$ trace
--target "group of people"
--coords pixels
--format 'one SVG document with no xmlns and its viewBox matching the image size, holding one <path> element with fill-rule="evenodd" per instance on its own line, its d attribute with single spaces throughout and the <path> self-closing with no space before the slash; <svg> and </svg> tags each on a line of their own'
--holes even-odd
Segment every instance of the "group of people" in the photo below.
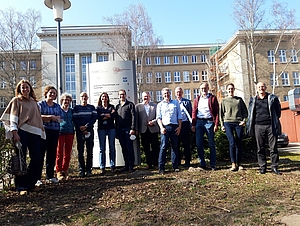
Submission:
<svg viewBox="0 0 300 226">
<path fill-rule="evenodd" d="M 193 102 L 183 97 L 183 90 L 180 86 L 175 89 L 175 98 L 171 99 L 171 91 L 168 87 L 162 89 L 163 100 L 157 104 L 151 101 L 150 92 L 142 92 L 142 103 L 135 104 L 127 100 L 124 88 L 118 91 L 119 103 L 115 106 L 110 103 L 109 95 L 105 92 L 101 93 L 96 107 L 88 103 L 88 95 L 85 91 L 80 94 L 81 103 L 71 109 L 72 95 L 64 92 L 60 98 L 60 105 L 54 102 L 57 97 L 57 89 L 52 86 L 47 86 L 44 91 L 45 100 L 37 102 L 36 95 L 28 80 L 21 80 L 16 87 L 15 96 L 8 105 L 1 118 L 6 128 L 6 138 L 21 142 L 23 155 L 25 156 L 28 148 L 30 160 L 27 174 L 22 176 L 16 176 L 15 185 L 20 194 L 25 194 L 29 191 L 36 191 L 42 183 L 41 178 L 46 154 L 46 182 L 55 183 L 68 178 L 68 170 L 70 161 L 74 135 L 76 133 L 78 155 L 79 177 L 91 176 L 92 172 L 92 167 L 94 140 L 94 123 L 98 123 L 98 133 L 100 148 L 99 162 L 101 175 L 105 174 L 106 164 L 106 137 L 108 137 L 110 166 L 112 172 L 116 172 L 116 158 L 115 139 L 119 139 L 125 164 L 123 171 L 134 172 L 134 149 L 133 140 L 139 135 L 146 159 L 147 169 L 158 168 L 159 174 L 165 174 L 166 154 L 171 142 L 171 157 L 173 170 L 178 173 L 182 158 L 180 150 L 180 142 L 184 151 L 184 166 L 189 167 L 191 163 L 190 132 L 195 132 L 197 150 L 201 168 L 207 169 L 204 153 L 204 134 L 207 135 L 210 152 L 210 170 L 216 170 L 216 151 L 214 135 L 217 130 L 220 121 L 222 131 L 226 132 L 230 147 L 231 171 L 241 170 L 242 140 L 244 128 L 247 121 L 247 133 L 256 138 L 258 162 L 261 174 L 265 174 L 267 169 L 266 156 L 266 138 L 270 149 L 271 168 L 274 173 L 279 174 L 278 163 L 277 136 L 281 133 L 280 118 L 281 109 L 279 100 L 274 94 L 266 93 L 266 84 L 259 82 L 257 86 L 257 95 L 251 98 L 248 111 L 242 98 L 234 96 L 234 84 L 230 83 L 225 87 L 229 95 L 221 101 L 220 106 L 215 95 L 209 93 L 209 85 L 205 82 L 200 85 L 200 94 Z M 87 154 L 85 161 L 84 153 L 85 145 Z"/>
</svg>

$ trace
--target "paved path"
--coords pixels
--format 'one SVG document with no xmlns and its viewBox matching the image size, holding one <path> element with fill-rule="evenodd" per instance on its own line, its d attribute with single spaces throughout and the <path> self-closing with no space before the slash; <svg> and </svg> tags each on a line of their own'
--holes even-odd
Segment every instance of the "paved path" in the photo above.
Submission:
<svg viewBox="0 0 300 226">
<path fill-rule="evenodd" d="M 278 148 L 279 152 L 286 152 L 295 153 L 299 153 L 300 155 L 300 143 L 290 143 L 287 147 L 283 148 Z"/>
</svg>

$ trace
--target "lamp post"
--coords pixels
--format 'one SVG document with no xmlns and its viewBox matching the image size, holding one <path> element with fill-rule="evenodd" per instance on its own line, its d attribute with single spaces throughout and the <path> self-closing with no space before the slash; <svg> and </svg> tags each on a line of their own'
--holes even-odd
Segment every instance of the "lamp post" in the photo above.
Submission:
<svg viewBox="0 0 300 226">
<path fill-rule="evenodd" d="M 57 78 L 56 82 L 57 82 L 59 92 L 58 97 L 58 99 L 63 92 L 63 90 L 62 69 L 62 64 L 61 45 L 61 33 L 60 22 L 63 21 L 63 10 L 68 10 L 71 6 L 71 2 L 68 0 L 44 0 L 44 3 L 48 8 L 53 9 L 54 19 L 57 23 L 57 56 L 58 54 L 57 61 L 58 69 Z M 59 83 L 58 85 L 58 81 L 59 79 Z"/>
</svg>

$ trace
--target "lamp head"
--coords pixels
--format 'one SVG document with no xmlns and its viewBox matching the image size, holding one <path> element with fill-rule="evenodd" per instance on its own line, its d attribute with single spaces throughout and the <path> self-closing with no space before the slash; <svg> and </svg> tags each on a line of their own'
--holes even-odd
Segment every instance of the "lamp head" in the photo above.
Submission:
<svg viewBox="0 0 300 226">
<path fill-rule="evenodd" d="M 66 10 L 70 8 L 71 6 L 71 2 L 68 0 L 44 0 L 44 3 L 48 8 L 53 9 L 54 19 L 56 21 L 60 21 L 60 23 L 63 19 L 63 10 Z"/>
</svg>

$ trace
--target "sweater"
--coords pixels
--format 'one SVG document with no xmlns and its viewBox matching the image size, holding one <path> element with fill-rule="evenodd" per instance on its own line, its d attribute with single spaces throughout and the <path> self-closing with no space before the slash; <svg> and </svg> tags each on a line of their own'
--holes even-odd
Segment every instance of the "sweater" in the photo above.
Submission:
<svg viewBox="0 0 300 226">
<path fill-rule="evenodd" d="M 75 130 L 74 131 L 73 114 L 73 110 L 74 109 L 70 108 L 66 111 L 65 112 L 62 108 L 62 111 L 64 115 L 63 120 L 60 124 L 60 133 L 63 134 L 74 134 Z"/>
<path fill-rule="evenodd" d="M 84 106 L 80 105 L 76 105 L 73 110 L 73 121 L 77 130 L 81 126 L 87 126 L 87 131 L 91 131 L 93 130 L 93 126 L 97 119 L 97 112 L 94 106 L 89 104 L 88 104 Z"/>
<path fill-rule="evenodd" d="M 242 98 L 235 96 L 233 97 L 227 97 L 222 99 L 220 110 L 220 116 L 221 126 L 224 126 L 224 122 L 237 122 L 246 121 L 246 120 L 248 116 L 247 108 Z"/>
<path fill-rule="evenodd" d="M 109 104 L 107 108 L 105 108 L 102 106 L 98 106 L 96 110 L 97 110 L 98 128 L 98 130 L 102 130 L 115 129 L 115 120 L 117 112 L 116 111 L 113 105 Z M 101 114 L 110 114 L 110 118 L 104 119 L 103 120 L 104 116 Z"/>
</svg>

